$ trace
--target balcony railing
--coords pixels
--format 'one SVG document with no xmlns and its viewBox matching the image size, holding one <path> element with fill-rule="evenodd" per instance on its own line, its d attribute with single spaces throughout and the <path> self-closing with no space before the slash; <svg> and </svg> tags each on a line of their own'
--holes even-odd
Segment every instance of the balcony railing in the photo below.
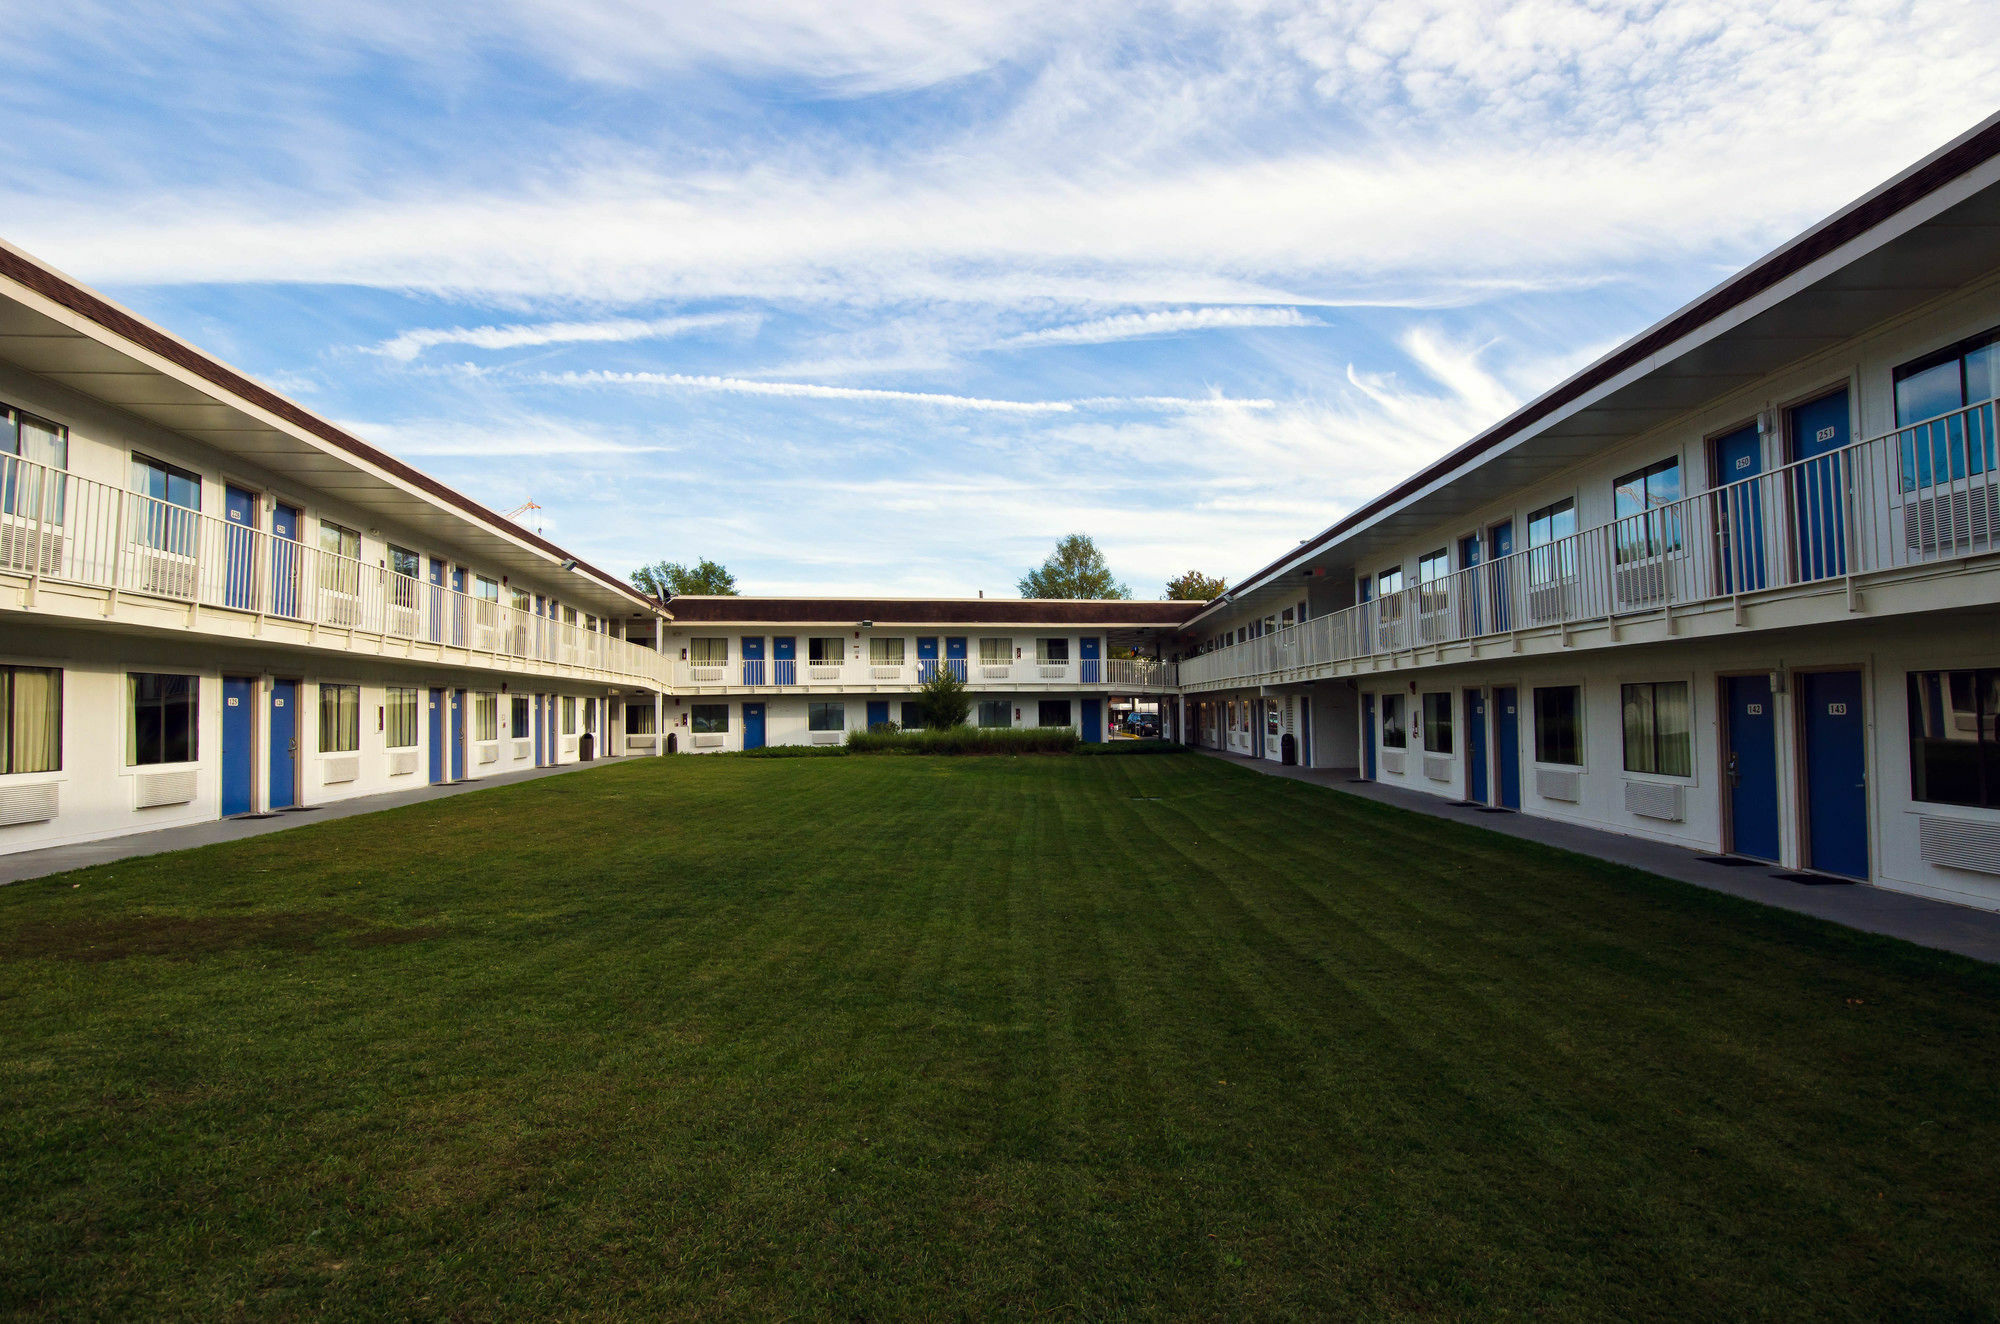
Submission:
<svg viewBox="0 0 2000 1324">
<path fill-rule="evenodd" d="M 941 669 L 948 670 L 973 689 L 991 690 L 1023 686 L 1043 687 L 1086 685 L 1138 691 L 1169 688 L 1173 683 L 1172 665 L 1149 659 L 1038 660 L 926 659 L 896 663 L 859 659 L 820 661 L 781 658 L 768 661 L 754 658 L 732 662 L 706 659 L 677 662 L 674 673 L 675 684 L 688 687 L 823 688 L 912 688 L 928 682 Z"/>
<path fill-rule="evenodd" d="M 0 455 L 0 571 L 52 583 L 70 584 L 393 639 L 425 642 L 484 655 L 492 662 L 543 663 L 663 684 L 667 659 L 651 650 L 549 617 L 408 576 L 298 542 L 12 456 Z"/>
<path fill-rule="evenodd" d="M 1854 581 L 1859 576 L 1942 563 L 2000 550 L 2000 466 L 1996 466 L 1996 402 L 1987 402 L 1787 465 L 1260 637 L 1185 660 L 1178 667 L 1178 682 L 1187 688 L 1258 679 L 1528 630 L 1600 623 L 1787 589 Z"/>
</svg>

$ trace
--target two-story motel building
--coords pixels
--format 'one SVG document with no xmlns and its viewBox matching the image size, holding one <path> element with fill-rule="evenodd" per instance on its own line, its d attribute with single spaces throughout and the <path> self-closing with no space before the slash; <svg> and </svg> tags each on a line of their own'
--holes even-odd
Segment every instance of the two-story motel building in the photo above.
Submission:
<svg viewBox="0 0 2000 1324">
<path fill-rule="evenodd" d="M 2000 117 L 1996 117 L 1771 254 L 1242 582 L 1194 619 L 1178 675 L 1188 740 L 1256 757 L 1294 756 L 1421 792 L 1991 907 L 2000 906 L 2000 502 L 1995 396 L 2000 394 Z"/>
</svg>

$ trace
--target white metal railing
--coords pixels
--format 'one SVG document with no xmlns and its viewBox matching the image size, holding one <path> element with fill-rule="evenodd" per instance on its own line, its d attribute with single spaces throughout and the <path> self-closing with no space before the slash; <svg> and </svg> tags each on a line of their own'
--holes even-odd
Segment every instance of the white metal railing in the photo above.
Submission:
<svg viewBox="0 0 2000 1324">
<path fill-rule="evenodd" d="M 2000 551 L 2000 455 L 1996 455 L 1996 402 L 1986 402 L 1799 461 L 1260 637 L 1181 661 L 1176 676 L 1181 687 L 1217 686 L 1532 629 L 1609 621 L 1783 589 L 1852 581 L 1857 577 Z"/>
<path fill-rule="evenodd" d="M 737 687 L 810 689 L 814 687 L 881 688 L 915 687 L 924 684 L 941 668 L 956 674 L 969 688 L 990 690 L 1018 686 L 1088 685 L 1137 690 L 1165 689 L 1173 685 L 1173 666 L 1157 660 L 1124 658 L 1046 663 L 1033 659 L 988 662 L 976 659 L 919 659 L 896 664 L 860 659 L 824 662 L 788 658 L 768 660 L 749 659 L 731 663 L 684 661 L 674 663 L 673 682 L 684 687 Z"/>
<path fill-rule="evenodd" d="M 490 662 L 544 663 L 663 684 L 668 670 L 665 657 L 630 642 L 420 579 L 17 457 L 0 454 L 0 573 L 293 621 L 372 636 L 426 642 L 485 655 Z"/>
</svg>

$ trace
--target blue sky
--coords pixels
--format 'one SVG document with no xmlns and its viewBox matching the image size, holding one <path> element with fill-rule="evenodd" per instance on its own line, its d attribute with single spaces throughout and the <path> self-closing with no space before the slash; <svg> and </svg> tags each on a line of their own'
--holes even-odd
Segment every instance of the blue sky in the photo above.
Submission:
<svg viewBox="0 0 2000 1324">
<path fill-rule="evenodd" d="M 606 568 L 711 555 L 733 568 L 746 592 L 1006 593 L 1064 532 L 1089 531 L 1142 597 L 1190 566 L 1235 579 L 1994 109 L 2000 7 L 1958 3 L 1261 3 L 736 3 L 661 7 L 618 1 L 302 5 L 0 2 L 11 54 L 0 96 L 0 234 L 499 509 L 537 500 L 544 531 Z"/>
</svg>

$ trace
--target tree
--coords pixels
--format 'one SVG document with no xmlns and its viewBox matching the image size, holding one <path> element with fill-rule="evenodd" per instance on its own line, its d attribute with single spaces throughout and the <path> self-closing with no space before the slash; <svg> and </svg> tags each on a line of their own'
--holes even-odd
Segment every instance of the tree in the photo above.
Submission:
<svg viewBox="0 0 2000 1324">
<path fill-rule="evenodd" d="M 1017 584 L 1023 597 L 1041 599 L 1128 599 L 1132 596 L 1128 587 L 1114 579 L 1101 552 L 1089 535 L 1071 533 L 1060 540 L 1055 549 L 1040 567 L 1027 573 Z"/>
<path fill-rule="evenodd" d="M 673 562 L 656 562 L 636 569 L 628 576 L 635 587 L 655 598 L 691 595 L 738 596 L 735 578 L 724 566 L 708 558 L 701 558 L 692 568 Z"/>
<path fill-rule="evenodd" d="M 971 711 L 965 685 L 950 666 L 936 666 L 932 675 L 920 688 L 920 706 L 924 727 L 929 730 L 947 730 L 963 724 Z"/>
<path fill-rule="evenodd" d="M 1165 595 L 1168 600 L 1184 600 L 1207 601 L 1219 596 L 1226 586 L 1222 578 L 1209 576 L 1197 570 L 1190 570 L 1166 582 Z"/>
</svg>

